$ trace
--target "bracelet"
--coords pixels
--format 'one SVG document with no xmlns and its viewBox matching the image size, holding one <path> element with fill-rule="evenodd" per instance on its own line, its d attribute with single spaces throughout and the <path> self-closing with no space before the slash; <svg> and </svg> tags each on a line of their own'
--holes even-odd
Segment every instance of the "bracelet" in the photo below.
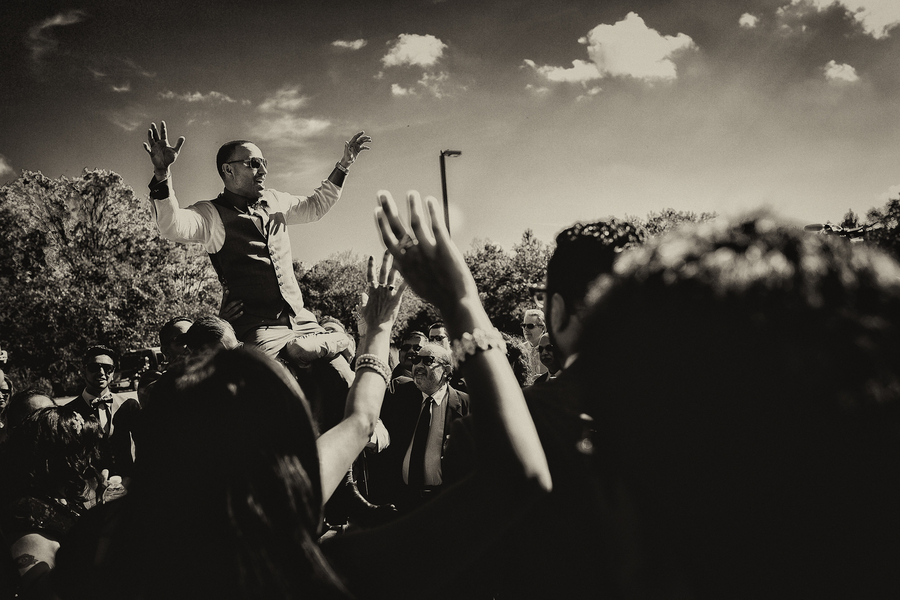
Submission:
<svg viewBox="0 0 900 600">
<path fill-rule="evenodd" d="M 349 173 L 349 168 L 345 167 L 338 161 L 335 166 L 335 167 L 346 175 Z"/>
<path fill-rule="evenodd" d="M 367 368 L 376 372 L 385 380 L 385 385 L 388 386 L 390 379 L 390 372 L 386 364 L 378 356 L 371 354 L 364 354 L 356 357 L 356 370 L 363 368 Z"/>
<path fill-rule="evenodd" d="M 480 351 L 484 351 L 495 348 L 507 353 L 506 344 L 500 332 L 495 328 L 491 328 L 486 331 L 479 328 L 475 328 L 472 333 L 463 333 L 459 340 L 453 340 L 452 345 L 452 350 L 454 358 L 458 363 L 463 363 L 469 355 L 473 355 Z"/>
</svg>

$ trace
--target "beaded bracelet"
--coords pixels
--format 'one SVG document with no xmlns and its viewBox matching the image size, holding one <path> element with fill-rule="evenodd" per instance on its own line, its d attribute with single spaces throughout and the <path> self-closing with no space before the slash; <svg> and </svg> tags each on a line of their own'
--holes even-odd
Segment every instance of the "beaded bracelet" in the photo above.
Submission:
<svg viewBox="0 0 900 600">
<path fill-rule="evenodd" d="M 505 353 L 507 352 L 506 344 L 500 332 L 495 328 L 491 328 L 486 331 L 479 328 L 475 328 L 472 333 L 463 333 L 459 340 L 453 340 L 452 345 L 453 356 L 458 363 L 463 363 L 469 355 L 473 355 L 480 350 L 483 351 L 495 348 L 500 350 Z"/>
<path fill-rule="evenodd" d="M 335 166 L 335 167 L 346 175 L 350 172 L 348 168 L 343 166 L 340 162 L 337 162 Z"/>
<path fill-rule="evenodd" d="M 371 354 L 364 354 L 358 356 L 356 359 L 356 369 L 367 368 L 376 372 L 385 380 L 385 385 L 388 386 L 390 379 L 390 372 L 386 364 L 378 356 Z"/>
</svg>

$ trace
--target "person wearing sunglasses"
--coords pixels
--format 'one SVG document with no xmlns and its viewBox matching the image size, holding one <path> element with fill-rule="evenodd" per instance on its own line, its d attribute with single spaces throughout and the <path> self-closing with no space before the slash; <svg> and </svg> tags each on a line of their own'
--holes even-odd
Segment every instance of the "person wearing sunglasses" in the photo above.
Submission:
<svg viewBox="0 0 900 600">
<path fill-rule="evenodd" d="M 536 309 L 526 309 L 524 313 L 522 322 L 520 324 L 524 338 L 531 350 L 528 355 L 530 371 L 532 379 L 538 377 L 547 373 L 547 369 L 541 361 L 538 346 L 539 341 L 541 337 L 546 331 L 544 317 L 542 310 Z"/>
<path fill-rule="evenodd" d="M 136 399 L 112 393 L 109 387 L 114 379 L 119 355 L 114 350 L 100 345 L 89 347 L 83 356 L 82 375 L 84 386 L 80 394 L 67 404 L 66 408 L 78 413 L 86 420 L 92 419 L 98 423 L 101 436 L 99 470 L 107 469 L 110 475 L 125 477 L 131 475 L 135 456 L 135 448 L 133 432 L 139 417 L 140 405 Z"/>
<path fill-rule="evenodd" d="M 450 381 L 453 371 L 450 351 L 438 343 L 428 342 L 415 354 L 409 357 L 412 367 L 412 382 L 396 385 L 393 392 L 386 393 L 380 418 L 389 435 L 389 442 L 379 453 L 371 456 L 369 490 L 373 501 L 394 504 L 402 514 L 409 512 L 435 496 L 442 488 L 441 460 L 450 424 L 469 413 L 469 396 L 452 387 Z"/>
<path fill-rule="evenodd" d="M 229 301 L 238 303 L 232 324 L 239 339 L 246 344 L 274 358 L 280 353 L 297 366 L 306 367 L 314 360 L 327 358 L 349 385 L 353 375 L 347 361 L 339 356 L 350 344 L 348 336 L 341 332 L 329 333 L 320 326 L 312 312 L 305 308 L 302 294 L 293 270 L 293 258 L 286 226 L 313 222 L 322 218 L 339 200 L 348 170 L 362 152 L 369 149 L 372 138 L 361 131 L 345 142 L 342 156 L 326 179 L 310 196 L 293 195 L 267 188 L 268 163 L 260 148 L 249 140 L 235 140 L 220 146 L 216 158 L 216 168 L 225 188 L 215 199 L 180 208 L 169 171 L 182 149 L 185 139 L 181 136 L 173 147 L 168 142 L 166 123 L 162 122 L 160 128 L 152 123 L 144 147 L 152 162 L 154 173 L 150 186 L 152 210 L 161 235 L 175 242 L 201 244 L 208 253 L 219 278 L 228 291 Z"/>
<path fill-rule="evenodd" d="M 428 341 L 428 337 L 422 331 L 411 331 L 403 338 L 403 342 L 399 348 L 398 357 L 398 364 L 394 369 L 392 373 L 391 382 L 390 386 L 392 391 L 397 385 L 404 383 L 412 382 L 412 363 L 410 359 L 417 354 Z"/>
</svg>

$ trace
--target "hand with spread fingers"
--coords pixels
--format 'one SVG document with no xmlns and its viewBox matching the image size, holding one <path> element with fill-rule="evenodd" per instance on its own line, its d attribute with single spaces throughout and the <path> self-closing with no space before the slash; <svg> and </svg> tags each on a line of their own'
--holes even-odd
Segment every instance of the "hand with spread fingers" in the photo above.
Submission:
<svg viewBox="0 0 900 600">
<path fill-rule="evenodd" d="M 442 313 L 453 312 L 464 298 L 479 299 L 476 285 L 460 251 L 452 241 L 442 219 L 437 212 L 437 201 L 431 197 L 425 198 L 424 205 L 418 192 L 410 191 L 407 196 L 410 214 L 410 223 L 408 227 L 401 222 L 395 202 L 388 191 L 379 191 L 378 196 L 380 208 L 376 210 L 376 217 L 383 242 L 405 280 L 419 296 L 438 307 Z"/>
<path fill-rule="evenodd" d="M 344 154 L 340 162 L 343 167 L 347 168 L 355 162 L 361 152 L 371 148 L 368 144 L 372 142 L 372 138 L 363 131 L 356 133 L 350 140 L 345 142 L 344 150 Z"/>
<path fill-rule="evenodd" d="M 153 122 L 148 130 L 148 142 L 143 143 L 144 150 L 149 154 L 154 167 L 155 175 L 160 176 L 165 174 L 171 164 L 175 162 L 185 141 L 185 137 L 179 137 L 174 147 L 170 146 L 167 135 L 167 129 L 165 121 L 161 121 L 161 125 L 158 131 L 156 124 Z"/>
<path fill-rule="evenodd" d="M 374 256 L 368 258 L 367 277 L 368 286 L 367 292 L 363 294 L 359 312 L 365 324 L 366 332 L 384 329 L 390 330 L 397 316 L 404 291 L 407 286 L 406 282 L 401 280 L 398 285 L 399 272 L 392 266 L 393 258 L 386 250 L 383 257 L 381 268 L 376 275 Z"/>
</svg>

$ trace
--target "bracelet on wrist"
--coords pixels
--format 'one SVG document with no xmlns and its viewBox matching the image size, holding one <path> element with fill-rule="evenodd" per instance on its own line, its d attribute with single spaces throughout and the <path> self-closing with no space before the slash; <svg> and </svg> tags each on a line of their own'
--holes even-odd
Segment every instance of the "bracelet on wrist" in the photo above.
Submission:
<svg viewBox="0 0 900 600">
<path fill-rule="evenodd" d="M 458 363 L 462 363 L 470 356 L 475 354 L 480 351 L 485 351 L 493 348 L 498 349 L 505 353 L 507 350 L 505 341 L 499 331 L 495 328 L 491 328 L 486 331 L 476 327 L 471 333 L 467 332 L 463 333 L 459 340 L 452 340 L 452 350 L 454 358 Z"/>
<path fill-rule="evenodd" d="M 335 166 L 335 167 L 346 175 L 349 173 L 349 168 L 345 167 L 338 161 Z"/>
<path fill-rule="evenodd" d="M 384 379 L 386 387 L 390 381 L 390 372 L 385 362 L 375 355 L 371 354 L 362 354 L 357 357 L 355 362 L 357 371 L 361 369 L 366 368 L 376 372 Z"/>
</svg>

